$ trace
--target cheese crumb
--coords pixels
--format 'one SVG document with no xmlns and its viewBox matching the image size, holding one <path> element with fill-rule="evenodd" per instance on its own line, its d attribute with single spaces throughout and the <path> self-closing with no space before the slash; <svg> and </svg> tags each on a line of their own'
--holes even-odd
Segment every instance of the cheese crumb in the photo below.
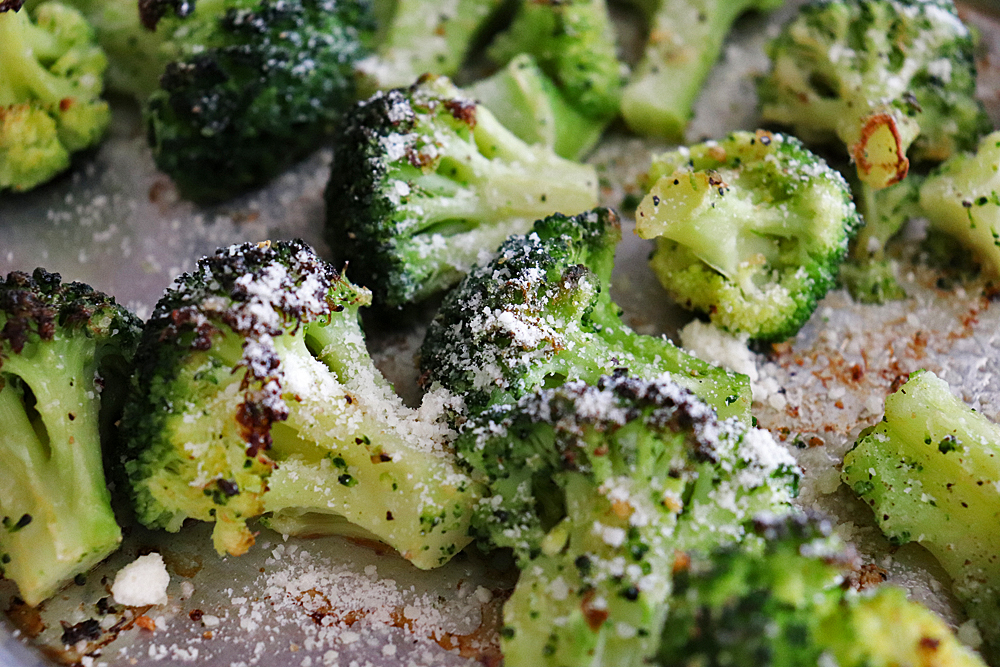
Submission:
<svg viewBox="0 0 1000 667">
<path fill-rule="evenodd" d="M 117 603 L 127 606 L 139 606 L 164 604 L 168 601 L 166 591 L 170 578 L 160 554 L 155 552 L 140 557 L 120 570 L 116 575 L 112 588 L 112 595 Z"/>
</svg>

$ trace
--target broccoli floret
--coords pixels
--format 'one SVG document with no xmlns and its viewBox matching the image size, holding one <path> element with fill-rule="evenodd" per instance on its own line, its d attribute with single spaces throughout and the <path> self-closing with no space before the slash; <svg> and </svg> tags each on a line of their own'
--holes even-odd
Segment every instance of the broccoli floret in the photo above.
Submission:
<svg viewBox="0 0 1000 667">
<path fill-rule="evenodd" d="M 350 262 L 355 280 L 374 291 L 377 305 L 395 307 L 418 301 L 455 284 L 486 253 L 493 252 L 507 236 L 526 232 L 535 220 L 558 210 L 573 215 L 597 205 L 597 177 L 594 168 L 561 158 L 543 145 L 530 146 L 502 126 L 488 109 L 463 96 L 446 77 L 427 76 L 409 88 L 382 92 L 352 108 L 334 139 L 335 163 L 326 193 L 328 242 L 337 261 Z"/>
<path fill-rule="evenodd" d="M 628 126 L 637 133 L 678 141 L 683 138 L 685 129 L 693 113 L 693 106 L 705 80 L 718 57 L 730 28 L 739 16 L 749 11 L 766 11 L 781 6 L 785 0 L 630 0 L 645 12 L 650 21 L 649 38 L 642 58 L 632 74 L 622 96 L 621 113 Z"/>
<path fill-rule="evenodd" d="M 931 552 L 953 579 L 953 589 L 997 657 L 1000 653 L 1000 536 L 994 528 L 1000 512 L 1000 428 L 955 398 L 946 383 L 929 371 L 918 371 L 886 400 L 883 421 L 863 431 L 844 461 L 843 479 L 872 510 L 878 524 L 895 545 L 915 540 Z"/>
<path fill-rule="evenodd" d="M 957 151 L 973 149 L 980 136 L 992 129 L 988 118 L 975 96 L 975 68 L 972 35 L 959 19 L 951 0 L 850 0 L 843 2 L 820 0 L 804 5 L 767 49 L 773 63 L 771 72 L 759 82 L 763 119 L 792 127 L 796 135 L 809 143 L 843 142 L 856 166 L 860 179 L 874 188 L 885 187 L 906 177 L 910 157 L 918 161 L 942 161 Z"/>
<path fill-rule="evenodd" d="M 375 9 L 378 25 L 376 54 L 362 60 L 356 65 L 362 80 L 360 86 L 363 94 L 369 95 L 380 89 L 385 90 L 408 86 L 421 76 L 428 73 L 450 77 L 455 76 L 484 31 L 503 13 L 505 0 L 459 0 L 449 3 L 442 3 L 438 0 L 375 0 Z"/>
<path fill-rule="evenodd" d="M 605 0 L 562 0 L 558 2 L 522 2 L 510 26 L 496 37 L 486 52 L 496 63 L 505 64 L 519 54 L 526 53 L 533 56 L 542 70 L 553 80 L 569 102 L 589 117 L 609 120 L 617 115 L 624 83 L 623 66 L 617 58 L 615 32 L 609 16 Z"/>
<path fill-rule="evenodd" d="M 645 381 L 617 375 L 601 377 L 595 387 L 578 381 L 524 395 L 516 404 L 495 406 L 468 423 L 455 445 L 460 458 L 485 480 L 488 493 L 476 506 L 472 524 L 484 549 L 511 548 L 521 571 L 515 590 L 504 606 L 501 646 L 505 665 L 642 665 L 655 651 L 666 610 L 676 552 L 741 540 L 752 517 L 761 511 L 786 512 L 799 475 L 793 458 L 764 431 L 749 429 L 735 419 L 719 423 L 714 410 L 681 386 L 662 380 Z"/>
<path fill-rule="evenodd" d="M 1000 177 L 1000 132 L 995 132 L 983 138 L 976 152 L 959 154 L 950 159 L 924 181 L 919 192 L 919 206 L 929 221 L 931 229 L 943 232 L 955 238 L 970 249 L 986 274 L 992 277 L 1000 276 Z"/>
<path fill-rule="evenodd" d="M 488 78 L 482 79 L 465 88 L 468 94 L 491 111 L 502 124 L 519 138 L 530 144 L 540 144 L 552 149 L 557 155 L 574 160 L 581 159 L 598 143 L 607 124 L 606 120 L 592 118 L 580 112 L 542 71 L 533 57 L 525 53 L 516 56 L 503 68 Z"/>
<path fill-rule="evenodd" d="M 617 215 L 608 209 L 601 208 L 571 217 L 557 213 L 535 223 L 531 234 L 510 237 L 500 248 L 494 261 L 474 268 L 462 283 L 449 292 L 429 327 L 420 354 L 425 386 L 437 383 L 463 397 L 468 414 L 478 413 L 491 405 L 510 403 L 535 389 L 577 379 L 592 383 L 619 368 L 625 368 L 634 376 L 652 378 L 666 374 L 701 397 L 723 417 L 738 416 L 749 424 L 750 392 L 747 376 L 730 373 L 690 356 L 664 338 L 637 334 L 621 321 L 620 312 L 609 296 L 610 278 L 621 230 Z"/>
<path fill-rule="evenodd" d="M 0 561 L 4 576 L 16 582 L 23 600 L 33 607 L 116 550 L 121 539 L 104 473 L 102 446 L 111 447 L 115 422 L 119 417 L 142 322 L 109 297 L 79 282 L 63 283 L 60 276 L 37 268 L 32 275 L 11 271 L 0 286 L 0 441 L 4 464 L 0 469 Z"/>
<path fill-rule="evenodd" d="M 276 527 L 298 526 L 309 535 L 338 527 L 324 515 L 337 515 L 390 546 L 421 569 L 444 564 L 467 543 L 469 518 L 478 487 L 456 465 L 450 443 L 454 433 L 431 415 L 405 407 L 368 357 L 357 309 L 370 303 L 370 293 L 349 283 L 301 241 L 231 246 L 199 261 L 196 271 L 180 276 L 156 306 L 137 351 L 134 390 L 123 419 L 126 441 L 125 467 L 132 485 L 138 519 L 146 526 L 177 532 L 186 518 L 215 522 L 213 540 L 217 550 L 239 556 L 255 540 L 246 521 L 269 512 Z"/>
<path fill-rule="evenodd" d="M 26 191 L 44 183 L 69 167 L 71 154 L 96 145 L 103 136 L 110 121 L 109 106 L 100 98 L 107 59 L 95 40 L 93 31 L 79 12 L 56 2 L 50 2 L 38 8 L 29 19 L 27 10 L 20 10 L 20 2 L 0 3 L 0 190 Z"/>
<path fill-rule="evenodd" d="M 794 335 L 812 314 L 818 302 L 834 284 L 840 263 L 860 222 L 845 179 L 792 137 L 762 131 L 733 133 L 725 139 L 676 150 L 654 158 L 649 176 L 652 187 L 638 208 L 636 232 L 644 238 L 657 238 L 657 248 L 650 263 L 663 285 L 682 306 L 706 313 L 714 324 L 734 334 L 745 334 L 757 341 L 781 341 Z"/>
<path fill-rule="evenodd" d="M 163 26 L 182 42 L 174 46 L 184 55 L 168 63 L 160 79 L 160 88 L 148 98 L 144 110 L 148 138 L 157 166 L 172 177 L 185 197 L 204 202 L 217 201 L 265 182 L 316 148 L 354 98 L 353 62 L 367 51 L 370 7 L 362 0 L 226 0 L 213 8 L 198 9 L 185 19 L 183 10 Z M 175 0 L 152 0 L 142 3 L 144 21 L 153 26 L 167 10 L 174 11 Z"/>
<path fill-rule="evenodd" d="M 722 548 L 711 554 L 694 554 L 675 578 L 675 587 L 669 602 L 670 609 L 657 662 L 663 667 L 750 665 L 761 667 L 797 667 L 805 665 L 837 665 L 841 667 L 893 667 L 908 665 L 983 667 L 984 663 L 958 641 L 946 624 L 929 610 L 907 599 L 904 590 L 885 584 L 871 591 L 858 592 L 844 585 L 844 579 L 858 564 L 853 552 L 832 536 L 829 522 L 812 515 L 791 515 L 779 519 L 761 517 L 754 526 L 765 541 L 762 550 L 754 541 Z"/>
</svg>

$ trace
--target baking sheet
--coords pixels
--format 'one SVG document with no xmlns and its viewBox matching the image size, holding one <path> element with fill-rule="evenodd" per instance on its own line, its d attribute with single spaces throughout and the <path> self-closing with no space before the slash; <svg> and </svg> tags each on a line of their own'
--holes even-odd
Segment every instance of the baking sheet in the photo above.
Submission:
<svg viewBox="0 0 1000 667">
<path fill-rule="evenodd" d="M 13 602 L 13 585 L 0 581 L 0 606 L 7 611 L 0 634 L 0 665 L 35 667 L 58 661 L 89 665 L 365 665 L 430 665 L 495 664 L 498 604 L 511 583 L 509 571 L 470 552 L 437 572 L 419 572 L 393 553 L 337 538 L 289 539 L 262 530 L 257 546 L 241 558 L 218 558 L 211 549 L 207 526 L 191 526 L 175 537 L 131 527 L 123 549 L 85 579 L 33 612 Z M 800 503 L 833 513 L 846 537 L 854 539 L 878 566 L 957 625 L 963 620 L 943 587 L 943 575 L 917 546 L 890 551 L 869 517 L 840 486 L 836 466 L 859 429 L 880 417 L 882 400 L 902 374 L 923 366 L 937 371 L 988 417 L 1000 418 L 1000 306 L 983 294 L 982 285 L 967 285 L 963 296 L 936 288 L 936 274 L 917 269 L 903 273 L 909 300 L 877 308 L 855 304 L 842 292 L 831 293 L 795 342 L 757 360 L 761 390 L 754 408 L 760 422 L 788 442 L 808 473 Z M 168 179 L 154 170 L 136 109 L 128 100 L 115 100 L 111 137 L 97 150 L 78 159 L 71 173 L 30 194 L 0 198 L 0 272 L 44 267 L 108 292 L 145 318 L 169 280 L 218 247 L 244 241 L 301 237 L 324 254 L 322 193 L 331 157 L 324 148 L 264 189 L 216 207 L 202 209 L 179 199 Z M 752 76 L 768 67 L 760 46 L 790 10 L 744 19 L 709 81 L 689 133 L 691 141 L 756 124 Z M 651 246 L 630 234 L 627 220 L 625 238 L 619 250 L 613 292 L 632 326 L 644 333 L 675 335 L 688 316 L 670 304 L 644 262 Z M 161 551 L 171 573 L 170 604 L 150 609 L 107 608 L 108 587 L 118 567 L 151 550 Z M 617 207 L 661 145 L 616 135 L 605 142 L 591 159 L 602 171 L 604 203 Z M 398 332 L 370 321 L 370 346 L 381 368 L 411 403 L 418 397 L 412 355 L 420 341 L 420 324 Z M 966 18 L 980 26 L 984 39 L 981 86 L 995 122 L 1000 118 L 1000 20 L 988 9 L 964 8 Z M 64 628 L 82 634 L 97 621 L 96 638 L 63 648 Z"/>
</svg>

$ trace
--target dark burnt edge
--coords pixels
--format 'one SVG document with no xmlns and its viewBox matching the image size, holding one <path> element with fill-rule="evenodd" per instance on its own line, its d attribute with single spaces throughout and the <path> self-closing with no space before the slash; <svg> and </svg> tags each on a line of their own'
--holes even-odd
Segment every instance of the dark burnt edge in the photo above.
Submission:
<svg viewBox="0 0 1000 667">
<path fill-rule="evenodd" d="M 186 18 L 195 10 L 195 0 L 138 0 L 138 8 L 140 21 L 145 28 L 154 32 L 158 23 L 168 11 L 172 11 L 179 18 Z"/>
<path fill-rule="evenodd" d="M 20 10 L 24 4 L 24 0 L 0 0 L 0 13 L 10 11 L 16 12 Z"/>
</svg>

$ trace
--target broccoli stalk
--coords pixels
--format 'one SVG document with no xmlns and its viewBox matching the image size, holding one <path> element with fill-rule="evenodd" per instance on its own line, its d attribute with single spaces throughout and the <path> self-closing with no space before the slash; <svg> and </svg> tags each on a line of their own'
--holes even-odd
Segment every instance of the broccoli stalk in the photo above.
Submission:
<svg viewBox="0 0 1000 667">
<path fill-rule="evenodd" d="M 0 9 L 0 191 L 7 189 L 22 191 L 36 187 L 69 167 L 71 154 L 97 145 L 111 120 L 107 103 L 100 99 L 107 59 L 95 40 L 93 31 L 78 12 L 54 1 L 40 7 L 33 13 L 34 23 L 29 19 L 26 10 Z"/>
<path fill-rule="evenodd" d="M 919 192 L 919 207 L 929 220 L 931 229 L 943 232 L 955 238 L 970 249 L 986 275 L 994 278 L 1000 276 L 1000 179 L 997 172 L 1000 161 L 1000 132 L 995 132 L 983 138 L 975 154 L 959 154 L 950 159 L 924 181 Z"/>
<path fill-rule="evenodd" d="M 659 241 L 650 263 L 663 285 L 682 306 L 706 313 L 719 328 L 760 341 L 781 341 L 795 334 L 813 312 L 817 303 L 834 284 L 837 270 L 860 223 L 846 180 L 792 137 L 760 131 L 735 133 L 723 140 L 672 151 L 655 158 L 649 175 L 652 186 L 638 208 L 636 232 L 641 236 Z"/>
<path fill-rule="evenodd" d="M 960 643 L 945 623 L 931 611 L 907 599 L 903 589 L 886 585 L 860 593 L 843 585 L 858 564 L 853 552 L 833 536 L 829 522 L 813 515 L 793 515 L 781 518 L 759 517 L 753 528 L 764 540 L 763 547 L 752 541 L 706 553 L 694 553 L 675 577 L 675 587 L 669 602 L 670 610 L 656 663 L 664 667 L 682 667 L 696 665 L 755 665 L 763 667 L 790 667 L 831 664 L 841 667 L 861 667 L 909 665 L 984 667 L 981 659 Z"/>
<path fill-rule="evenodd" d="M 621 113 L 628 126 L 637 133 L 677 141 L 681 140 L 693 112 L 693 106 L 704 82 L 719 55 L 730 28 L 739 16 L 749 11 L 767 11 L 780 6 L 784 0 L 631 0 L 645 10 L 650 22 L 649 37 L 643 57 L 632 74 L 622 94 Z"/>
<path fill-rule="evenodd" d="M 887 397 L 883 421 L 863 431 L 853 449 L 845 457 L 842 479 L 871 507 L 879 526 L 893 544 L 916 541 L 928 549 L 952 577 L 954 590 L 995 654 L 1000 648 L 1000 538 L 994 527 L 1000 512 L 1000 428 L 966 406 L 951 393 L 947 384 L 929 371 L 918 371 L 895 393 Z"/>
<path fill-rule="evenodd" d="M 975 70 L 972 36 L 959 19 L 951 0 L 850 0 L 846 2 L 814 2 L 804 5 L 767 49 L 773 62 L 771 72 L 759 82 L 763 119 L 792 127 L 795 134 L 808 143 L 827 143 L 838 139 L 845 145 L 862 181 L 874 188 L 886 187 L 906 177 L 911 157 L 918 161 L 942 161 L 957 151 L 970 149 L 992 125 L 975 96 Z"/>
<path fill-rule="evenodd" d="M 486 481 L 489 494 L 477 504 L 472 523 L 483 549 L 512 548 L 521 573 L 512 597 L 504 605 L 501 647 L 506 665 L 642 665 L 655 651 L 666 610 L 676 552 L 740 540 L 751 517 L 762 511 L 781 512 L 788 510 L 798 473 L 792 457 L 763 431 L 750 430 L 735 420 L 720 424 L 713 410 L 687 390 L 665 380 L 646 381 L 619 375 L 601 377 L 595 387 L 578 381 L 524 395 L 515 405 L 497 405 L 469 422 L 455 445 L 461 459 Z"/>
<path fill-rule="evenodd" d="M 121 393 L 127 383 L 130 360 L 139 336 L 140 322 L 109 298 L 80 283 L 62 283 L 59 275 L 37 269 L 32 276 L 12 271 L 0 285 L 0 424 L 0 447 L 5 463 L 0 472 L 0 559 L 4 576 L 16 582 L 23 600 L 33 607 L 55 593 L 59 588 L 112 553 L 121 541 L 121 533 L 112 510 L 103 468 L 102 445 L 110 444 L 112 424 L 119 414 Z"/>
<path fill-rule="evenodd" d="M 300 241 L 230 247 L 200 261 L 196 272 L 181 276 L 159 302 L 147 326 L 137 355 L 135 389 L 122 422 L 128 439 L 125 466 L 133 489 L 138 518 L 143 524 L 176 532 L 187 518 L 216 522 L 212 538 L 219 553 L 244 554 L 255 540 L 246 520 L 268 513 L 275 528 L 313 534 L 338 530 L 344 522 L 328 520 L 334 514 L 355 526 L 348 531 L 388 543 L 419 568 L 442 565 L 469 542 L 468 521 L 478 488 L 457 466 L 449 443 L 455 434 L 431 415 L 406 408 L 371 362 L 358 319 L 358 308 L 370 303 L 370 293 L 351 284 Z"/>
<path fill-rule="evenodd" d="M 610 277 L 621 232 L 617 215 L 609 209 L 598 209 L 570 217 L 558 213 L 537 222 L 529 234 L 507 239 L 492 262 L 474 268 L 462 283 L 449 293 L 429 327 L 420 351 L 424 385 L 438 384 L 463 398 L 467 412 L 474 414 L 492 405 L 509 403 L 538 388 L 576 379 L 591 382 L 622 367 L 633 375 L 647 379 L 666 375 L 695 392 L 723 417 L 737 416 L 749 423 L 750 394 L 747 376 L 733 374 L 688 355 L 665 338 L 637 334 L 622 322 L 618 309 L 609 296 Z"/>
<path fill-rule="evenodd" d="M 577 213 L 597 205 L 597 178 L 594 168 L 561 158 L 544 146 L 528 145 L 502 126 L 486 108 L 463 96 L 447 78 L 427 76 L 412 87 L 380 93 L 357 105 L 348 115 L 334 141 L 336 161 L 326 193 L 328 241 L 338 262 L 349 262 L 358 281 L 374 291 L 378 305 L 396 307 L 425 298 L 457 283 L 475 262 L 491 252 L 509 235 L 527 232 L 535 220 L 555 211 Z"/>
</svg>

